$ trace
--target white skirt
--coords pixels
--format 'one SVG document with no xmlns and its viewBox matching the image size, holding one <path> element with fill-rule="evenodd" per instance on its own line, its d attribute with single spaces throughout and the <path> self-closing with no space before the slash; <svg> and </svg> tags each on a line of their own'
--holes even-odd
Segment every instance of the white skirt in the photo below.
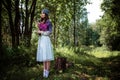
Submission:
<svg viewBox="0 0 120 80">
<path fill-rule="evenodd" d="M 41 62 L 54 60 L 54 56 L 53 49 L 50 39 L 50 38 L 51 37 L 42 35 L 40 36 L 39 37 L 38 43 L 37 54 L 37 58 L 36 58 L 38 62 Z"/>
</svg>

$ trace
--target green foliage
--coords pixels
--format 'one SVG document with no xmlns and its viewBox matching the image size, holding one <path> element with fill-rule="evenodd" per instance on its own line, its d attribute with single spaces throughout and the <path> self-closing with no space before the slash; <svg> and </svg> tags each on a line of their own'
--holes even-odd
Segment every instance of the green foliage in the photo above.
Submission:
<svg viewBox="0 0 120 80">
<path fill-rule="evenodd" d="M 93 27 L 89 26 L 86 31 L 86 41 L 83 43 L 86 44 L 88 47 L 89 45 L 100 46 L 99 37 L 100 37 L 99 32 L 100 31 L 96 29 L 95 31 L 94 28 L 91 28 L 96 26 L 91 26 Z"/>
<path fill-rule="evenodd" d="M 116 21 L 115 21 L 108 15 L 107 15 L 102 19 L 103 21 L 104 22 L 100 21 L 101 26 L 100 24 L 101 30 L 101 35 L 100 39 L 101 43 L 108 46 L 110 48 L 108 49 L 115 50 L 119 50 L 119 42 L 118 42 L 120 35 L 118 30 L 117 29 L 118 26 Z"/>
<path fill-rule="evenodd" d="M 102 3 L 102 8 L 105 12 L 105 13 L 101 20 L 98 20 L 96 24 L 92 24 L 88 25 L 87 12 L 86 8 L 85 10 L 85 5 L 88 4 L 88 0 L 74 0 L 72 1 L 66 0 L 60 1 L 62 0 L 37 0 L 36 8 L 35 13 L 35 18 L 33 22 L 32 28 L 32 32 L 31 37 L 27 38 L 24 43 L 24 41 L 25 40 L 20 41 L 20 45 L 16 48 L 12 48 L 11 45 L 11 37 L 9 25 L 8 20 L 8 16 L 5 7 L 3 7 L 2 12 L 2 33 L 2 37 L 3 47 L 2 45 L 3 51 L 4 56 L 0 59 L 2 63 L 0 63 L 1 70 L 0 74 L 0 78 L 4 80 L 22 80 L 20 79 L 29 80 L 84 80 L 82 79 L 89 80 L 109 80 L 110 78 L 114 80 L 117 80 L 119 72 L 115 71 L 116 67 L 119 71 L 119 56 L 120 52 L 118 51 L 109 51 L 109 47 L 111 49 L 115 49 L 119 50 L 120 44 L 119 45 L 120 34 L 120 30 L 119 25 L 120 27 L 119 5 L 119 1 L 115 0 L 104 0 L 103 5 Z M 37 30 L 37 23 L 35 23 L 39 20 L 41 11 L 44 8 L 48 8 L 50 11 L 50 18 L 53 24 L 53 34 L 49 37 L 51 37 L 51 41 L 56 45 L 54 48 L 55 57 L 66 57 L 68 61 L 74 63 L 74 66 L 67 68 L 65 72 L 64 73 L 62 72 L 58 74 L 56 74 L 54 67 L 54 60 L 51 64 L 51 70 L 50 77 L 47 79 L 43 79 L 42 74 L 43 65 L 36 63 L 36 53 L 37 49 L 38 35 L 33 31 Z M 25 47 L 24 44 L 25 43 L 30 41 L 31 41 L 31 46 L 29 47 Z M 74 38 L 75 36 L 75 41 L 77 46 L 73 47 L 73 44 Z M 29 1 L 27 7 L 30 8 L 31 1 Z M 94 47 L 100 45 L 103 44 L 103 46 L 101 47 Z M 23 5 L 25 4 L 24 0 L 21 0 Z M 26 9 L 25 11 L 23 7 L 22 13 L 25 13 Z M 15 18 L 14 13 L 12 13 L 12 17 Z M 25 14 L 23 14 L 22 18 L 25 18 Z M 21 35 L 20 40 L 24 37 Z M 73 2 L 73 1 L 75 1 L 75 6 Z M 14 0 L 13 2 L 12 6 L 14 4 Z M 74 30 L 74 26 L 75 28 L 75 33 Z M 75 21 L 74 23 L 74 19 L 75 17 Z M 117 1 L 118 3 L 115 2 Z M 75 15 L 74 13 L 75 10 Z"/>
<path fill-rule="evenodd" d="M 77 45 L 81 45 L 85 41 L 85 34 L 84 36 L 85 30 L 86 26 L 87 28 L 88 22 L 87 15 L 87 11 L 85 7 L 89 2 L 89 0 L 77 0 L 72 1 L 64 0 L 65 1 L 57 0 L 50 0 L 52 1 L 46 0 L 36 0 L 37 2 L 32 1 L 28 1 L 22 0 L 18 3 L 20 4 L 12 5 L 15 4 L 15 1 L 10 0 L 11 3 L 14 3 L 9 7 L 11 10 L 11 12 L 7 13 L 7 5 L 9 6 L 9 1 L 3 1 L 3 7 L 2 12 L 2 16 L 5 16 L 3 17 L 2 18 L 3 23 L 5 23 L 6 24 L 2 24 L 2 31 L 3 35 L 6 35 L 3 38 L 3 42 L 9 45 L 10 47 L 14 43 L 18 46 L 16 47 L 23 45 L 29 46 L 31 45 L 30 43 L 31 39 L 34 40 L 31 37 L 32 33 L 30 32 L 34 32 L 34 27 L 40 19 L 41 10 L 44 8 L 48 8 L 50 10 L 50 14 L 49 15 L 51 20 L 53 24 L 53 33 L 51 37 L 52 39 L 53 44 L 57 46 L 60 45 L 73 45 L 74 39 L 75 37 L 75 41 Z M 17 17 L 19 16 L 15 15 L 17 13 L 13 10 L 18 10 L 18 15 L 20 15 L 18 19 Z M 9 26 L 12 26 L 9 22 L 10 21 L 12 21 L 12 23 L 15 29 L 11 29 L 14 28 Z M 19 7 L 19 9 L 15 9 L 18 5 Z M 21 24 L 16 26 L 17 23 L 19 23 Z M 35 16 L 34 15 L 34 10 L 35 10 Z M 12 20 L 10 20 L 10 15 L 11 17 Z M 17 28 L 19 30 L 14 30 Z M 12 40 L 14 39 L 14 36 L 16 40 Z M 75 5 L 74 5 L 74 1 L 75 1 Z M 36 3 L 36 7 L 35 7 L 35 3 Z M 74 19 L 75 17 L 75 21 L 74 23 Z M 37 8 L 35 9 L 34 8 L 34 7 Z M 75 27 L 75 31 L 74 28 L 74 26 Z M 83 38 L 83 39 L 81 38 L 82 36 Z M 74 12 L 75 10 L 75 14 Z M 33 20 L 34 18 L 34 22 Z M 75 6 L 75 9 L 74 7 Z M 74 25 L 75 23 L 75 26 Z M 15 35 L 16 34 L 18 35 Z"/>
<path fill-rule="evenodd" d="M 120 47 L 119 39 L 120 41 L 120 14 L 119 16 L 120 12 L 119 10 L 120 8 L 118 5 L 120 4 L 118 0 L 104 0 L 101 7 L 103 11 L 105 11 L 104 15 L 100 21 L 98 21 L 99 28 L 100 26 L 101 28 L 101 33 L 100 42 L 105 45 L 107 45 L 107 47 L 111 50 L 120 50 L 119 46 Z"/>
<path fill-rule="evenodd" d="M 17 64 L 12 64 L 9 68 L 5 68 L 6 70 L 6 75 L 2 76 L 3 78 L 3 80 L 9 79 L 10 80 L 22 80 L 20 79 L 29 80 L 40 80 L 38 79 L 47 80 L 70 80 L 68 79 L 76 80 L 80 80 L 84 79 L 91 80 L 100 80 L 98 79 L 105 80 L 109 80 L 110 78 L 115 79 L 119 78 L 116 73 L 120 73 L 113 69 L 116 68 L 118 68 L 119 71 L 119 65 L 117 65 L 119 60 L 119 51 L 117 52 L 111 51 L 113 52 L 108 51 L 106 47 L 97 47 L 99 48 L 92 47 L 92 48 L 85 46 L 81 46 L 81 48 L 76 48 L 76 51 L 72 48 L 65 46 L 67 47 L 60 47 L 55 49 L 55 57 L 59 56 L 66 57 L 67 59 L 67 61 L 75 63 L 74 64 L 74 66 L 67 68 L 65 72 L 62 72 L 57 74 L 55 71 L 54 66 L 54 62 L 51 63 L 50 75 L 49 78 L 46 79 L 41 76 L 43 76 L 42 72 L 43 68 L 43 65 L 35 63 L 34 63 L 35 59 L 33 59 L 34 61 L 31 63 L 34 65 L 30 66 L 26 65 L 23 66 L 19 64 L 23 64 L 22 62 L 16 65 Z M 24 49 L 24 54 L 25 52 L 29 52 L 29 55 L 33 53 L 30 52 L 34 52 L 34 49 L 32 47 L 30 51 L 24 47 L 19 47 L 22 49 Z M 33 55 L 29 59 L 31 62 L 32 57 L 36 57 Z M 10 48 L 9 50 L 11 52 L 12 52 Z M 28 55 L 24 55 L 27 57 L 28 57 Z M 16 61 L 12 61 L 12 63 L 14 62 Z M 113 77 L 113 76 L 117 76 L 117 77 Z M 22 52 L 23 52 L 23 51 L 19 51 Z M 11 63 L 10 61 L 9 63 Z"/>
<path fill-rule="evenodd" d="M 87 18 L 87 12 L 85 8 L 85 5 L 88 4 L 88 0 L 75 0 L 75 9 L 74 8 L 74 3 L 73 3 L 74 1 L 70 1 L 66 0 L 62 1 L 58 0 L 54 0 L 48 1 L 50 0 L 44 1 L 38 0 L 37 2 L 40 4 L 37 4 L 36 17 L 35 15 L 36 20 L 39 20 L 41 11 L 44 8 L 48 8 L 50 11 L 50 18 L 53 24 L 53 29 L 52 40 L 53 44 L 57 46 L 62 45 L 73 45 L 74 38 L 74 34 L 75 32 L 76 42 L 76 43 L 80 45 L 81 44 L 81 40 L 78 40 L 83 36 L 84 36 L 83 32 L 87 26 L 88 21 Z M 76 28 L 74 33 L 74 16 L 75 18 L 75 26 Z M 75 10 L 75 14 L 74 11 L 74 9 Z M 81 34 L 83 35 L 80 35 Z"/>
<path fill-rule="evenodd" d="M 93 48 L 89 53 L 88 51 L 89 54 L 94 56 L 98 58 L 105 58 L 113 56 L 112 57 L 119 55 L 120 52 L 118 51 L 111 51 L 113 52 L 109 51 L 109 50 L 106 46 L 102 46 L 102 47 Z"/>
</svg>

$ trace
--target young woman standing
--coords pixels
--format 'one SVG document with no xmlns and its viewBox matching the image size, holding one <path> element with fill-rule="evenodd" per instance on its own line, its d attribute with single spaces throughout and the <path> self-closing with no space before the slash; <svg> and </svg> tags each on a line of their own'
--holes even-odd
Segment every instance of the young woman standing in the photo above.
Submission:
<svg viewBox="0 0 120 80">
<path fill-rule="evenodd" d="M 39 23 L 38 22 L 38 26 L 39 30 L 37 32 L 39 35 L 38 45 L 37 52 L 37 61 L 39 62 L 43 62 L 44 69 L 43 70 L 43 77 L 46 77 L 46 79 L 49 75 L 50 65 L 50 61 L 55 59 L 54 58 L 53 50 L 51 42 L 50 37 L 49 37 L 52 32 L 52 25 L 51 21 L 50 21 L 48 16 L 49 14 L 49 10 L 47 9 L 43 9 L 41 15 L 41 19 Z"/>
</svg>

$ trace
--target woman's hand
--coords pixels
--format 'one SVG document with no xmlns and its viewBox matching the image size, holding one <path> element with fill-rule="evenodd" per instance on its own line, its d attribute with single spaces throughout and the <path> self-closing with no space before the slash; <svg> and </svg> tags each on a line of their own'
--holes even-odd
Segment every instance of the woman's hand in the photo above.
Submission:
<svg viewBox="0 0 120 80">
<path fill-rule="evenodd" d="M 37 33 L 39 34 L 43 33 L 43 31 L 38 30 Z"/>
</svg>

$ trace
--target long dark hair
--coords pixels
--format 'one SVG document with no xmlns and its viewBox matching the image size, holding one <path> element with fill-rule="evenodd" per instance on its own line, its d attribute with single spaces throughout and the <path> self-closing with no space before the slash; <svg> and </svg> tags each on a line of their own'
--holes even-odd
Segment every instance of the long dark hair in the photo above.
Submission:
<svg viewBox="0 0 120 80">
<path fill-rule="evenodd" d="M 45 12 L 45 18 L 41 18 L 40 22 L 44 21 L 44 23 L 50 18 L 48 16 Z"/>
</svg>

